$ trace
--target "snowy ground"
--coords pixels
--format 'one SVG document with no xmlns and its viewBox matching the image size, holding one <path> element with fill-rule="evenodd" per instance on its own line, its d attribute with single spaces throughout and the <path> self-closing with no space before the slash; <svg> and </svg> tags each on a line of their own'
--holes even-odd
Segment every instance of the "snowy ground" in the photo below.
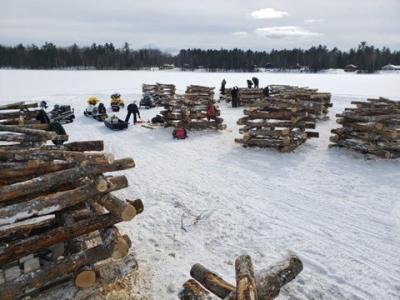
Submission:
<svg viewBox="0 0 400 300">
<path fill-rule="evenodd" d="M 285 154 L 259 149 L 245 149 L 233 142 L 238 135 L 236 120 L 242 115 L 242 109 L 233 109 L 222 104 L 222 115 L 229 128 L 223 132 L 192 132 L 187 140 L 179 141 L 171 139 L 171 128 L 151 130 L 136 126 L 122 132 L 112 132 L 100 123 L 82 116 L 87 96 L 95 95 L 107 102 L 110 93 L 118 91 L 128 100 L 139 99 L 141 84 L 154 82 L 175 83 L 181 92 L 189 83 L 217 86 L 224 77 L 230 85 L 242 86 L 254 74 L 224 73 L 97 71 L 20 71 L 0 70 L 0 103 L 15 100 L 46 100 L 51 104 L 60 103 L 71 104 L 75 107 L 77 118 L 73 124 L 65 125 L 72 140 L 103 139 L 109 152 L 120 158 L 130 156 L 136 160 L 137 168 L 126 172 L 131 186 L 119 194 L 128 198 L 140 197 L 145 203 L 144 213 L 122 227 L 129 233 L 133 241 L 133 250 L 150 281 L 153 299 L 175 299 L 180 286 L 188 278 L 191 265 L 200 262 L 233 282 L 235 256 L 246 252 L 253 257 L 256 268 L 264 268 L 280 260 L 289 250 L 297 253 L 304 262 L 304 270 L 296 280 L 283 289 L 280 299 L 400 299 L 400 161 L 367 160 L 353 154 L 337 150 L 328 150 L 330 129 L 335 127 L 334 116 L 353 100 L 373 96 L 400 97 L 400 76 L 396 74 L 366 75 L 342 74 L 257 74 L 261 84 L 289 84 L 313 87 L 333 93 L 334 106 L 330 114 L 332 120 L 318 124 L 320 139 L 312 139 L 294 153 Z M 157 109 L 142 111 L 143 119 L 147 120 L 156 115 Z"/>
</svg>

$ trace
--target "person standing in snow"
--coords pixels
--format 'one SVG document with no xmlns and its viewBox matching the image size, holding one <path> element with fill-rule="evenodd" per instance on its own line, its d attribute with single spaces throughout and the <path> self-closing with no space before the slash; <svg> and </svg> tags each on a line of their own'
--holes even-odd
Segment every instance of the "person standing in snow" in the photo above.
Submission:
<svg viewBox="0 0 400 300">
<path fill-rule="evenodd" d="M 251 80 L 247 80 L 247 85 L 249 89 L 252 88 L 253 82 Z"/>
<path fill-rule="evenodd" d="M 129 120 L 132 113 L 133 115 L 133 124 L 135 125 L 137 122 L 137 115 L 140 119 L 140 113 L 137 105 L 135 100 L 134 102 L 128 105 L 127 110 L 128 111 L 127 115 L 125 119 L 125 122 L 129 122 Z"/>
<path fill-rule="evenodd" d="M 263 92 L 264 96 L 269 97 L 269 87 L 267 86 L 263 88 Z"/>
<path fill-rule="evenodd" d="M 252 80 L 254 84 L 254 88 L 257 88 L 258 90 L 259 86 L 259 79 L 257 77 L 253 77 Z"/>
<path fill-rule="evenodd" d="M 231 91 L 232 101 L 232 107 L 234 107 L 234 108 L 239 106 L 239 89 L 236 85 L 235 87 L 233 87 Z"/>
<path fill-rule="evenodd" d="M 224 78 L 221 83 L 221 86 L 220 91 L 222 95 L 225 95 L 225 91 L 226 81 Z"/>
</svg>

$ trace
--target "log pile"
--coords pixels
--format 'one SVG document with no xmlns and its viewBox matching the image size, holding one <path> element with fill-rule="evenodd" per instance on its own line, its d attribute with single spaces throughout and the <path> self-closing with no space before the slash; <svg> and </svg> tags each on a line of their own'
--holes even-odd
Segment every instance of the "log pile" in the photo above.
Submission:
<svg viewBox="0 0 400 300">
<path fill-rule="evenodd" d="M 226 128 L 226 126 L 223 122 L 223 118 L 220 117 L 221 113 L 219 107 L 215 104 L 214 95 L 214 87 L 210 87 L 195 85 L 191 85 L 187 87 L 184 97 L 185 97 L 184 105 L 187 106 L 189 123 L 187 125 L 187 129 L 211 129 L 222 130 Z M 208 119 L 207 116 L 207 111 L 208 105 L 213 105 L 215 109 L 215 117 Z"/>
<path fill-rule="evenodd" d="M 257 105 L 244 110 L 245 116 L 236 121 L 238 125 L 244 125 L 239 131 L 244 137 L 235 139 L 235 142 L 242 144 L 246 147 L 267 147 L 276 148 L 278 151 L 286 153 L 294 150 L 310 138 L 319 137 L 317 132 L 306 131 L 306 129 L 315 129 L 315 118 L 310 118 L 305 106 L 299 100 L 279 98 L 268 98 L 267 100 L 257 103 Z"/>
<path fill-rule="evenodd" d="M 329 108 L 332 107 L 331 98 L 331 93 L 326 93 L 320 92 L 316 89 L 303 88 L 294 86 L 282 85 L 269 85 L 270 93 L 270 97 L 274 98 L 295 99 L 300 101 L 305 106 L 308 113 L 310 117 L 321 120 L 327 120 L 328 118 Z"/>
<path fill-rule="evenodd" d="M 400 101 L 394 101 L 384 98 L 377 99 L 369 99 L 365 102 L 361 101 L 356 101 L 350 102 L 357 107 L 351 108 L 346 108 L 344 112 L 336 115 L 337 119 L 337 123 L 343 126 L 331 131 L 334 135 L 329 138 L 332 143 L 329 147 L 335 147 L 346 148 L 364 154 L 388 159 L 400 157 Z"/>
<path fill-rule="evenodd" d="M 118 231 L 114 224 L 130 220 L 144 209 L 141 200 L 130 201 L 120 199 L 111 193 L 129 186 L 126 176 L 112 176 L 108 173 L 133 168 L 135 164 L 131 158 L 127 158 L 115 160 L 113 155 L 102 153 L 104 146 L 102 141 L 87 141 L 66 143 L 62 145 L 43 145 L 46 140 L 55 138 L 52 132 L 10 125 L 1 125 L 0 128 L 9 132 L 7 140 L 16 141 L 15 136 L 22 136 L 23 144 L 0 145 L 0 299 L 16 299 L 35 290 L 42 290 L 66 277 L 72 277 L 76 288 L 86 288 L 92 286 L 98 278 L 96 268 L 98 263 L 110 258 L 118 259 L 126 256 L 131 245 L 129 238 Z M 35 141 L 29 145 L 25 141 Z"/>
<path fill-rule="evenodd" d="M 165 101 L 167 101 L 174 98 L 174 97 L 176 93 L 176 89 L 175 85 L 171 84 L 165 84 L 157 83 L 156 86 L 156 91 L 155 104 L 158 105 L 163 105 Z"/>
<path fill-rule="evenodd" d="M 239 88 L 239 96 L 240 106 L 248 106 L 260 101 L 264 98 L 263 90 L 262 89 L 250 88 Z M 231 91 L 233 89 L 229 88 L 225 90 L 225 95 L 220 95 L 220 100 L 225 101 L 229 104 L 232 100 Z"/>
<path fill-rule="evenodd" d="M 187 87 L 185 95 L 175 95 L 174 97 L 170 97 L 164 100 L 164 110 L 159 113 L 163 116 L 165 127 L 182 127 L 189 130 L 194 129 L 211 129 L 222 130 L 226 128 L 226 124 L 223 124 L 223 120 L 220 116 L 220 110 L 216 104 L 215 106 L 214 93 L 214 88 L 192 85 Z M 216 116 L 208 120 L 207 115 L 207 108 L 210 104 L 214 105 Z"/>
<path fill-rule="evenodd" d="M 209 270 L 200 264 L 196 264 L 192 266 L 190 273 L 193 279 L 190 279 L 183 284 L 183 288 L 178 295 L 181 300 L 203 300 L 210 299 L 210 293 L 221 299 L 234 300 L 256 300 L 273 299 L 278 296 L 282 287 L 294 279 L 303 270 L 303 265 L 300 259 L 296 255 L 291 255 L 279 264 L 268 269 L 260 271 L 256 275 L 252 262 L 251 257 L 247 255 L 243 255 L 236 258 L 235 263 L 235 268 L 236 282 L 233 284 L 229 283 L 213 272 Z"/>
</svg>

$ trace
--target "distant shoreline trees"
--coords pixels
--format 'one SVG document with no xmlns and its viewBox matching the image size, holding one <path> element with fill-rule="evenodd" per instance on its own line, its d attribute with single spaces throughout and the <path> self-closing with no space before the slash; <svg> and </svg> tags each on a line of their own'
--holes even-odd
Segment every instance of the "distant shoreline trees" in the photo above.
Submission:
<svg viewBox="0 0 400 300">
<path fill-rule="evenodd" d="M 253 71 L 255 67 L 271 66 L 278 69 L 297 69 L 304 67 L 313 72 L 331 68 L 343 68 L 347 65 L 354 64 L 363 72 L 374 72 L 381 69 L 383 65 L 391 64 L 400 65 L 400 51 L 393 51 L 385 47 L 380 49 L 369 45 L 365 42 L 361 42 L 358 46 L 347 51 L 342 51 L 336 48 L 330 49 L 321 45 L 307 49 L 301 49 L 261 51 L 234 49 L 230 50 L 224 49 L 215 50 L 191 49 L 180 50 L 178 54 L 174 55 L 155 49 L 132 50 L 126 42 L 122 48 L 116 48 L 112 43 L 98 44 L 81 47 L 75 44 L 68 47 L 58 47 L 52 43 L 46 43 L 40 47 L 35 45 L 24 45 L 10 46 L 0 45 L 0 68 L 49 69 L 70 69 L 129 70 L 153 67 L 158 67 L 164 64 L 171 64 L 184 69 L 195 69 L 201 67 L 211 71 L 218 70 Z"/>
</svg>

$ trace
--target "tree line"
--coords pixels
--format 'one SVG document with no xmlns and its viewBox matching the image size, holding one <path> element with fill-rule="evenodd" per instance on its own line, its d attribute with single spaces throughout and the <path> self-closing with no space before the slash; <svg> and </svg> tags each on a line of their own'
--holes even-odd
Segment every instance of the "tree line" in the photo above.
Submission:
<svg viewBox="0 0 400 300">
<path fill-rule="evenodd" d="M 137 50 L 131 49 L 126 42 L 122 48 L 116 48 L 113 43 L 97 44 L 81 47 L 75 44 L 68 47 L 57 47 L 54 43 L 46 43 L 41 46 L 20 44 L 15 46 L 0 45 L 0 68 L 54 69 L 64 69 L 68 68 L 81 69 L 110 69 L 114 70 L 158 67 L 164 64 L 173 64 L 177 67 L 188 69 L 193 69 L 201 67 L 210 70 L 221 70 L 252 71 L 257 67 L 268 67 L 280 69 L 294 69 L 304 67 L 312 72 L 332 68 L 343 68 L 347 65 L 354 64 L 361 70 L 367 72 L 373 72 L 380 69 L 387 64 L 400 65 L 400 51 L 393 51 L 386 47 L 379 49 L 362 41 L 358 46 L 347 51 L 342 51 L 337 48 L 329 49 L 325 46 L 319 45 L 305 50 L 301 49 L 261 51 L 234 49 L 230 50 L 224 49 L 216 50 L 188 49 L 180 50 L 178 54 L 174 55 L 155 49 L 143 49 Z"/>
</svg>

